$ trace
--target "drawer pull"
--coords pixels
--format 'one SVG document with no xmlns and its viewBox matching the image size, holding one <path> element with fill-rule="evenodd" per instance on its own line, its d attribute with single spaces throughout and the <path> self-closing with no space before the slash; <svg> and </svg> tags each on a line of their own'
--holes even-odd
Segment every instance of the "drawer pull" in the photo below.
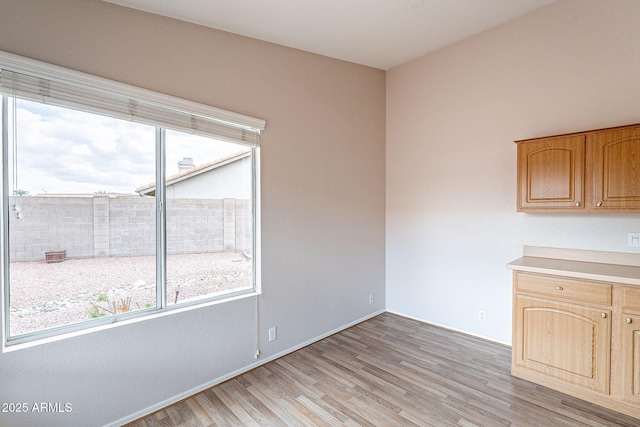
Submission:
<svg viewBox="0 0 640 427">
<path fill-rule="evenodd" d="M 560 286 L 556 286 L 556 290 L 562 291 L 563 289 L 564 288 Z"/>
<path fill-rule="evenodd" d="M 632 322 L 632 318 L 628 317 L 626 319 L 626 323 L 629 324 L 633 323 Z"/>
<path fill-rule="evenodd" d="M 602 312 L 601 315 L 602 318 L 606 318 L 607 316 L 608 315 L 604 312 Z"/>
</svg>

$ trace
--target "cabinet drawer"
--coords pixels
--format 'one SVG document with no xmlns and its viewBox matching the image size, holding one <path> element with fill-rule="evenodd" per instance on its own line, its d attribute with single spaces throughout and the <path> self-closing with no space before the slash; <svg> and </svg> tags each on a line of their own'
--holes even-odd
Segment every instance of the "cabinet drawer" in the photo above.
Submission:
<svg viewBox="0 0 640 427">
<path fill-rule="evenodd" d="M 625 286 L 622 293 L 623 309 L 640 310 L 640 286 L 638 287 Z"/>
<path fill-rule="evenodd" d="M 604 283 L 590 281 L 586 280 L 574 279 L 557 276 L 552 276 L 515 272 L 514 278 L 515 288 L 516 292 L 524 292 L 536 294 L 557 299 L 565 299 L 585 302 L 606 305 L 611 305 L 612 285 Z"/>
</svg>

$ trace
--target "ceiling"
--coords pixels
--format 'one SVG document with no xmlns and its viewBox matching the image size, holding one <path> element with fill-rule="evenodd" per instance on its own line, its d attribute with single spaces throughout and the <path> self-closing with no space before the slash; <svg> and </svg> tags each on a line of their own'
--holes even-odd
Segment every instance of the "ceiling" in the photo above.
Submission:
<svg viewBox="0 0 640 427">
<path fill-rule="evenodd" d="M 553 3 L 558 0 L 103 0 L 109 2 L 214 28 L 302 50 L 385 70 L 392 68 L 500 24 L 514 19 L 540 7 Z"/>
</svg>

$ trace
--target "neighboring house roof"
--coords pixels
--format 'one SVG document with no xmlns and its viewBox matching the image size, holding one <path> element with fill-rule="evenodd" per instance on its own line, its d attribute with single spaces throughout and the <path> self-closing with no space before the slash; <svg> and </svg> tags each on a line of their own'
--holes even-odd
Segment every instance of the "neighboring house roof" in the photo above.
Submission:
<svg viewBox="0 0 640 427">
<path fill-rule="evenodd" d="M 189 179 L 217 168 L 219 168 L 250 156 L 251 151 L 244 151 L 242 152 L 236 153 L 193 168 L 166 178 L 166 185 L 168 186 Z M 135 192 L 136 192 L 141 196 L 155 196 L 155 191 L 156 187 L 155 182 L 136 188 Z"/>
</svg>

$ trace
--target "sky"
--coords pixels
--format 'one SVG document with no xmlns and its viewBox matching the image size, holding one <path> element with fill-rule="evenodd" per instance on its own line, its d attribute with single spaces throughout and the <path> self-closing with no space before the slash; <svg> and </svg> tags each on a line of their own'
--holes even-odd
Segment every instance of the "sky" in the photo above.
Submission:
<svg viewBox="0 0 640 427">
<path fill-rule="evenodd" d="M 17 142 L 15 151 L 10 142 L 9 163 L 10 192 L 16 190 L 27 191 L 29 195 L 48 194 L 92 194 L 97 192 L 134 193 L 136 188 L 155 181 L 155 127 L 68 109 L 21 100 L 17 101 L 17 115 L 13 117 L 13 103 L 9 100 L 9 140 Z M 244 150 L 242 146 L 185 133 L 167 130 L 166 139 L 166 177 L 178 172 L 177 163 L 185 157 L 192 157 L 196 166 Z M 14 171 L 17 171 L 17 179 L 14 185 Z"/>
</svg>

